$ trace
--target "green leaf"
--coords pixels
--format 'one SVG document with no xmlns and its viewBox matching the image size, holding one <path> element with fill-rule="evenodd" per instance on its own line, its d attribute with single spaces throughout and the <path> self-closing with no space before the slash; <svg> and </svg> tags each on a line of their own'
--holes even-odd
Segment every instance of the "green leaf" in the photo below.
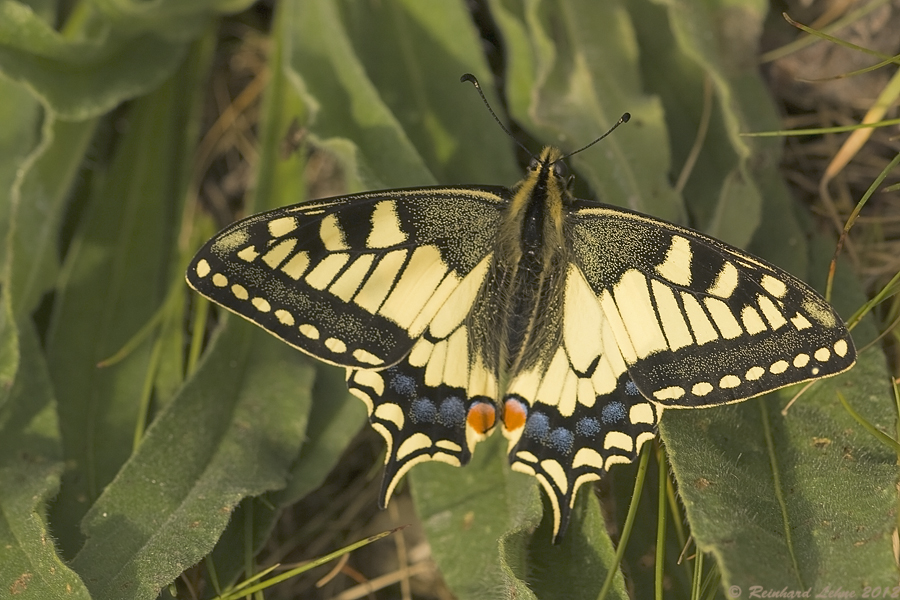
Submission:
<svg viewBox="0 0 900 600">
<path fill-rule="evenodd" d="M 54 30 L 27 6 L 14 0 L 0 0 L 0 70 L 8 77 L 25 85 L 55 113 L 66 119 L 82 120 L 103 114 L 123 101 L 153 90 L 176 70 L 188 47 L 187 42 L 174 43 L 161 32 L 148 32 L 126 37 L 103 21 L 93 22 L 88 37 L 72 39 Z"/>
<path fill-rule="evenodd" d="M 215 339 L 201 366 L 176 398 L 154 422 L 134 456 L 124 466 L 84 518 L 87 542 L 71 564 L 87 583 L 95 599 L 152 598 L 166 585 L 212 550 L 240 499 L 283 487 L 306 430 L 313 371 L 294 350 L 243 321 L 232 320 Z"/>
<path fill-rule="evenodd" d="M 504 40 L 510 51 L 507 93 L 511 115 L 538 139 L 571 152 L 589 143 L 605 132 L 627 111 L 632 113 L 632 121 L 595 147 L 573 157 L 572 161 L 600 201 L 649 213 L 671 221 L 681 221 L 683 212 L 680 199 L 667 182 L 670 160 L 662 108 L 658 99 L 645 94 L 638 76 L 636 39 L 628 14 L 619 2 L 596 3 L 589 0 L 563 0 L 557 3 L 505 2 L 494 0 L 491 5 Z"/>
<path fill-rule="evenodd" d="M 52 534 L 47 525 L 43 505 L 58 489 L 63 465 L 60 437 L 52 388 L 36 335 L 29 325 L 20 331 L 22 362 L 11 388 L 6 389 L 7 400 L 0 405 L 0 533 L 0 545 L 3 549 L 3 559 L 0 563 L 0 596 L 23 599 L 90 598 L 88 592 L 77 575 L 59 559 L 52 541 Z"/>
<path fill-rule="evenodd" d="M 132 452 L 137 421 L 146 418 L 140 411 L 146 380 L 151 377 L 153 339 L 143 340 L 130 354 L 113 366 L 100 369 L 96 364 L 118 352 L 160 308 L 167 294 L 177 257 L 174 250 L 185 187 L 186 148 L 193 143 L 197 75 L 193 61 L 205 66 L 210 58 L 199 49 L 174 79 L 149 96 L 135 102 L 117 124 L 125 129 L 106 172 L 94 171 L 90 196 L 84 199 L 83 219 L 71 242 L 57 290 L 46 345 L 51 374 L 57 394 L 67 467 L 62 488 L 54 504 L 51 519 L 64 554 L 72 556 L 82 544 L 79 523 L 83 515 Z"/>
</svg>

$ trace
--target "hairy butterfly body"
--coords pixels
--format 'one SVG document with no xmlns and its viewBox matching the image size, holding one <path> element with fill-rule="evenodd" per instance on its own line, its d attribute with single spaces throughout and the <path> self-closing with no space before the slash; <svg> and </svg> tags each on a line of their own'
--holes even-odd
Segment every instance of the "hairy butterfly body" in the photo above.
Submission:
<svg viewBox="0 0 900 600">
<path fill-rule="evenodd" d="M 840 373 L 855 364 L 855 349 L 843 322 L 831 306 L 806 284 L 772 265 L 700 233 L 630 211 L 573 198 L 559 169 L 560 151 L 546 147 L 514 189 L 486 186 L 433 187 L 365 193 L 300 204 L 245 218 L 220 232 L 199 251 L 186 271 L 189 284 L 204 296 L 252 321 L 293 346 L 325 362 L 346 367 L 349 389 L 366 403 L 371 424 L 388 442 L 381 505 L 386 504 L 400 478 L 415 464 L 429 460 L 466 465 L 476 444 L 498 425 L 508 439 L 511 468 L 535 476 L 549 495 L 553 510 L 555 541 L 564 533 L 578 487 L 601 476 L 613 464 L 633 461 L 643 443 L 652 438 L 663 407 L 704 407 L 740 401 L 790 384 Z"/>
</svg>

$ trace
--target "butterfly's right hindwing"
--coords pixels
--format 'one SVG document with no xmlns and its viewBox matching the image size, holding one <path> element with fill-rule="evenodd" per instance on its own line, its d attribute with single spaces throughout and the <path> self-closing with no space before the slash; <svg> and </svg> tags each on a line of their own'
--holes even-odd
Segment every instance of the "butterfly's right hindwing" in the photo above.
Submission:
<svg viewBox="0 0 900 600">
<path fill-rule="evenodd" d="M 259 325 L 291 345 L 329 363 L 352 368 L 381 369 L 402 360 L 461 281 L 492 249 L 507 190 L 496 187 L 466 187 L 462 188 L 423 188 L 354 195 L 287 207 L 245 218 L 220 232 L 198 252 L 187 271 L 188 282 L 196 291 Z"/>
</svg>

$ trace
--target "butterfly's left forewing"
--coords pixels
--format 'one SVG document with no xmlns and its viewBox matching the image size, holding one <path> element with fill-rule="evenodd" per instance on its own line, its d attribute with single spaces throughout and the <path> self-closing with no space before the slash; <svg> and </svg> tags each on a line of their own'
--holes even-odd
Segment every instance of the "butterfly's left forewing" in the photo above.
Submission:
<svg viewBox="0 0 900 600">
<path fill-rule="evenodd" d="M 383 368 L 402 360 L 458 284 L 490 251 L 498 218 L 504 202 L 504 188 L 424 188 L 362 194 L 296 205 L 248 217 L 221 231 L 198 251 L 187 271 L 188 283 L 203 295 L 263 327 L 292 346 L 329 363 L 352 368 Z"/>
</svg>

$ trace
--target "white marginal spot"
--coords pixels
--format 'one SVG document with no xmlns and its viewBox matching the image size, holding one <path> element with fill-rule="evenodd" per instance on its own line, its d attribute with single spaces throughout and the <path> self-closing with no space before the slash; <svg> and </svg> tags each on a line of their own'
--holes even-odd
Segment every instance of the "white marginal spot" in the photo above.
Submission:
<svg viewBox="0 0 900 600">
<path fill-rule="evenodd" d="M 283 217 L 270 221 L 267 225 L 269 234 L 274 237 L 280 237 L 296 229 L 298 225 L 296 218 L 292 217 Z"/>
<path fill-rule="evenodd" d="M 402 327 L 408 329 L 436 290 L 448 270 L 437 247 L 430 245 L 415 248 L 408 262 L 396 281 L 392 291 L 378 311 L 383 316 L 393 321 Z"/>
<path fill-rule="evenodd" d="M 691 269 L 692 253 L 689 241 L 685 238 L 680 236 L 673 236 L 665 258 L 664 262 L 656 267 L 656 271 L 667 280 L 677 285 L 686 286 L 690 285 L 692 279 L 691 274 Z"/>
<path fill-rule="evenodd" d="M 396 203 L 392 201 L 381 201 L 376 204 L 371 219 L 371 229 L 365 245 L 370 248 L 385 248 L 402 244 L 406 242 L 408 238 L 407 233 L 402 230 L 399 218 L 396 211 Z"/>
<path fill-rule="evenodd" d="M 741 320 L 744 328 L 748 334 L 753 335 L 767 330 L 767 327 L 758 311 L 754 308 L 750 306 L 745 306 L 741 312 Z"/>
<path fill-rule="evenodd" d="M 352 355 L 357 361 L 375 366 L 379 366 L 383 364 L 383 360 L 377 356 L 363 349 L 357 349 L 353 351 Z"/>
<path fill-rule="evenodd" d="M 268 312 L 271 310 L 271 306 L 269 302 L 265 299 L 261 297 L 254 297 L 251 301 L 251 303 L 255 308 L 261 312 Z"/>
<path fill-rule="evenodd" d="M 635 449 L 636 452 L 640 450 L 643 445 L 647 442 L 653 440 L 655 436 L 655 432 L 644 432 L 639 434 L 638 434 L 636 438 Z"/>
<path fill-rule="evenodd" d="M 405 262 L 408 250 L 402 249 L 389 252 L 379 260 L 366 281 L 353 299 L 356 304 L 373 314 L 377 311 L 392 288 L 398 273 Z"/>
<path fill-rule="evenodd" d="M 238 257 L 247 262 L 253 262 L 259 255 L 254 246 L 247 246 L 237 253 Z"/>
<path fill-rule="evenodd" d="M 745 377 L 748 381 L 755 381 L 760 379 L 765 373 L 765 369 L 758 366 L 753 366 L 746 372 Z"/>
<path fill-rule="evenodd" d="M 328 255 L 317 264 L 308 274 L 305 279 L 306 283 L 312 287 L 319 290 L 324 290 L 335 278 L 344 266 L 349 260 L 350 256 L 346 253 L 336 253 Z"/>
<path fill-rule="evenodd" d="M 718 339 L 718 334 L 698 301 L 690 294 L 686 292 L 682 292 L 682 301 L 694 336 L 698 345 L 702 345 L 712 341 Z"/>
<path fill-rule="evenodd" d="M 833 347 L 835 352 L 838 356 L 843 358 L 847 354 L 848 350 L 848 343 L 844 340 L 840 340 L 835 343 Z"/>
<path fill-rule="evenodd" d="M 346 345 L 343 341 L 332 337 L 328 338 L 324 341 L 324 344 L 328 349 L 337 354 L 344 353 L 347 349 Z"/>
<path fill-rule="evenodd" d="M 207 276 L 211 270 L 211 267 L 206 259 L 201 259 L 197 264 L 195 269 L 195 273 L 201 278 L 203 278 Z"/>
<path fill-rule="evenodd" d="M 314 326 L 310 324 L 303 324 L 298 327 L 301 334 L 309 338 L 314 340 L 318 340 L 320 336 L 318 329 Z"/>
<path fill-rule="evenodd" d="M 562 495 L 566 494 L 568 490 L 568 482 L 565 471 L 558 461 L 550 459 L 547 459 L 540 462 L 541 469 L 550 476 Z"/>
<path fill-rule="evenodd" d="M 767 274 L 761 278 L 760 284 L 769 293 L 778 298 L 782 298 L 787 292 L 787 287 L 783 282 Z"/>
<path fill-rule="evenodd" d="M 435 444 L 436 447 L 442 448 L 456 453 L 462 452 L 462 447 L 458 444 L 449 440 L 444 439 L 438 440 Z"/>
<path fill-rule="evenodd" d="M 656 418 L 655 413 L 651 404 L 644 402 L 645 403 L 636 404 L 631 407 L 629 411 L 629 419 L 632 424 L 643 424 L 656 425 Z"/>
<path fill-rule="evenodd" d="M 767 321 L 772 329 L 776 330 L 787 323 L 787 322 L 783 315 L 769 298 L 762 295 L 758 295 L 757 300 L 760 308 Z"/>
<path fill-rule="evenodd" d="M 632 437 L 622 432 L 613 431 L 606 434 L 604 441 L 604 449 L 618 448 L 627 452 L 633 452 L 634 441 Z"/>
<path fill-rule="evenodd" d="M 814 376 L 818 375 L 818 374 L 820 371 L 819 367 L 813 367 L 811 370 L 811 374 Z"/>
<path fill-rule="evenodd" d="M 739 387 L 741 385 L 741 381 L 739 377 L 733 374 L 729 374 L 722 377 L 719 383 L 719 387 L 723 389 L 731 389 Z"/>
<path fill-rule="evenodd" d="M 711 392 L 714 388 L 710 383 L 706 382 L 697 382 L 692 388 L 692 393 L 696 396 L 701 397 L 705 396 Z"/>
<path fill-rule="evenodd" d="M 788 369 L 789 365 L 787 362 L 788 361 L 780 360 L 772 364 L 769 369 L 771 373 L 775 374 L 779 374 L 783 373 Z"/>
<path fill-rule="evenodd" d="M 338 278 L 327 290 L 345 302 L 349 302 L 353 295 L 358 291 L 374 260 L 374 254 L 364 254 L 356 259 Z"/>
<path fill-rule="evenodd" d="M 538 462 L 538 458 L 532 453 L 527 451 L 518 451 L 516 454 L 516 458 L 527 462 L 536 463 Z"/>
<path fill-rule="evenodd" d="M 283 324 L 287 326 L 293 326 L 295 322 L 293 315 L 288 311 L 283 309 L 279 309 L 274 312 L 277 319 Z"/>
<path fill-rule="evenodd" d="M 389 422 L 395 425 L 399 430 L 403 428 L 405 423 L 405 419 L 402 408 L 398 404 L 392 403 L 385 403 L 378 406 L 375 410 L 373 416 L 381 420 Z"/>
<path fill-rule="evenodd" d="M 675 386 L 671 386 L 663 389 L 658 390 L 653 393 L 654 398 L 658 400 L 677 400 L 684 396 L 686 392 L 682 387 Z"/>
<path fill-rule="evenodd" d="M 829 360 L 830 356 L 830 351 L 826 348 L 822 347 L 817 350 L 814 354 L 815 359 L 820 362 L 825 362 Z"/>
<path fill-rule="evenodd" d="M 619 464 L 630 464 L 633 460 L 629 457 L 622 456 L 620 455 L 612 454 L 607 458 L 604 466 L 605 470 L 609 470 L 612 465 Z"/>
<path fill-rule="evenodd" d="M 262 259 L 270 268 L 275 269 L 285 260 L 297 244 L 297 238 L 290 238 L 281 241 L 264 254 Z"/>
<path fill-rule="evenodd" d="M 694 341 L 677 300 L 672 289 L 668 286 L 656 280 L 651 280 L 651 287 L 660 315 L 664 332 L 670 350 L 674 351 L 692 345 Z M 577 327 L 577 322 L 571 325 Z"/>
<path fill-rule="evenodd" d="M 729 298 L 736 288 L 739 280 L 738 271 L 734 265 L 729 262 L 725 262 L 716 279 L 712 286 L 708 289 L 708 293 L 723 298 Z"/>
<path fill-rule="evenodd" d="M 727 304 L 721 300 L 709 297 L 703 301 L 724 339 L 733 339 L 743 335 L 743 331 Z"/>
<path fill-rule="evenodd" d="M 337 215 L 332 213 L 324 217 L 320 224 L 320 237 L 325 249 L 331 252 L 346 250 L 348 249 L 345 238 L 345 234 L 341 226 Z"/>
<path fill-rule="evenodd" d="M 795 368 L 803 368 L 808 364 L 810 360 L 810 355 L 803 353 L 796 355 L 792 363 Z"/>
<path fill-rule="evenodd" d="M 381 397 L 384 393 L 384 379 L 380 372 L 371 370 L 358 370 L 353 372 L 354 382 L 363 385 L 372 389 L 377 397 Z M 351 391 L 356 388 L 350 387 Z"/>
<path fill-rule="evenodd" d="M 301 251 L 296 254 L 286 263 L 281 267 L 281 271 L 293 279 L 298 281 L 303 274 L 304 274 L 310 263 L 308 251 Z"/>
<path fill-rule="evenodd" d="M 398 447 L 396 455 L 397 460 L 402 459 L 411 454 L 420 450 L 429 448 L 433 445 L 430 437 L 423 433 L 419 432 L 412 435 L 408 438 Z"/>
<path fill-rule="evenodd" d="M 602 455 L 592 448 L 585 447 L 578 450 L 575 455 L 572 462 L 572 468 L 576 469 L 583 466 L 589 466 L 599 470 L 604 469 L 604 463 Z"/>
<path fill-rule="evenodd" d="M 249 297 L 248 291 L 242 286 L 238 284 L 233 284 L 231 287 L 231 291 L 235 297 L 241 300 L 247 300 Z"/>
<path fill-rule="evenodd" d="M 613 295 L 630 340 L 638 358 L 644 358 L 652 354 L 669 348 L 667 343 L 651 300 L 647 277 L 638 271 L 633 269 L 625 272 L 614 287 Z"/>
<path fill-rule="evenodd" d="M 212 280 L 213 284 L 218 287 L 224 287 L 228 285 L 228 279 L 224 275 L 220 273 L 213 274 Z"/>
<path fill-rule="evenodd" d="M 800 313 L 796 313 L 795 316 L 790 319 L 791 323 L 799 330 L 806 329 L 812 327 L 811 323 Z"/>
</svg>

